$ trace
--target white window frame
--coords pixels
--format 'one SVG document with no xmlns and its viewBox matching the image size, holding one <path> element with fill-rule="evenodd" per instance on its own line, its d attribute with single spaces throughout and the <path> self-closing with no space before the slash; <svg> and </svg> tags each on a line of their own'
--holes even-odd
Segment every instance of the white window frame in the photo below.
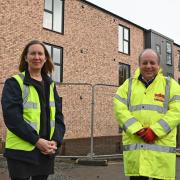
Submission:
<svg viewBox="0 0 180 180">
<path fill-rule="evenodd" d="M 166 64 L 168 65 L 172 65 L 172 46 L 170 42 L 166 42 Z"/>
<path fill-rule="evenodd" d="M 43 27 L 50 30 L 61 33 L 63 33 L 64 27 L 63 28 L 64 20 L 64 0 L 44 0 L 44 12 L 43 23 Z"/>
<path fill-rule="evenodd" d="M 63 81 L 63 48 L 59 46 L 52 45 L 47 43 L 44 43 L 53 61 L 54 65 L 54 72 L 52 74 L 52 76 L 51 76 L 54 81 L 58 83 Z M 57 55 L 59 49 L 59 58 Z"/>
<path fill-rule="evenodd" d="M 119 25 L 118 28 L 118 51 L 126 54 L 130 54 L 130 29 L 121 25 Z"/>
</svg>

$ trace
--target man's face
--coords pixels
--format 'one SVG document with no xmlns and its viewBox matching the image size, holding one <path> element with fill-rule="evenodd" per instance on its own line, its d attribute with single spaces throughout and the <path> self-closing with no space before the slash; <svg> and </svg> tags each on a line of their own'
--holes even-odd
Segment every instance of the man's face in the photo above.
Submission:
<svg viewBox="0 0 180 180">
<path fill-rule="evenodd" d="M 157 54 L 150 50 L 148 50 L 144 52 L 141 57 L 139 64 L 139 66 L 141 74 L 145 80 L 150 80 L 154 78 L 157 74 L 159 70 L 160 66 L 159 66 Z"/>
</svg>

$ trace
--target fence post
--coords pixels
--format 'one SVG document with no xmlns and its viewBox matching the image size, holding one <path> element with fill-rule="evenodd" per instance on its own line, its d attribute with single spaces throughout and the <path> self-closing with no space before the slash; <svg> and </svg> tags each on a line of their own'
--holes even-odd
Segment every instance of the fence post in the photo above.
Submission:
<svg viewBox="0 0 180 180">
<path fill-rule="evenodd" d="M 92 87 L 92 103 L 91 118 L 91 150 L 89 155 L 92 160 L 94 155 L 95 155 L 94 152 L 94 110 L 95 102 L 94 97 L 95 87 L 97 86 L 101 86 L 114 87 L 118 87 L 117 85 L 105 84 L 94 84 Z"/>
</svg>

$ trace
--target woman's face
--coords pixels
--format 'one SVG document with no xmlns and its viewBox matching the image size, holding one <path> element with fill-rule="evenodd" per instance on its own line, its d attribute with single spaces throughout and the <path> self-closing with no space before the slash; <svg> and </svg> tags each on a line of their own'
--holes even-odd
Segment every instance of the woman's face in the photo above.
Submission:
<svg viewBox="0 0 180 180">
<path fill-rule="evenodd" d="M 46 61 L 46 59 L 44 49 L 42 45 L 38 44 L 35 44 L 31 45 L 28 49 L 27 58 L 26 60 L 28 64 L 28 67 L 29 71 L 37 71 L 39 70 L 40 72 L 43 66 Z"/>
</svg>

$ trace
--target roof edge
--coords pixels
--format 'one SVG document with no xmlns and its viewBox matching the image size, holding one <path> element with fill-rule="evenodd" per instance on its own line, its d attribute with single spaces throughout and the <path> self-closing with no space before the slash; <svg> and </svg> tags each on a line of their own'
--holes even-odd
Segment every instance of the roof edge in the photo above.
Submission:
<svg viewBox="0 0 180 180">
<path fill-rule="evenodd" d="M 114 14 L 114 13 L 103 8 L 98 6 L 99 5 L 96 5 L 92 3 L 87 0 L 78 0 L 78 1 L 91 6 L 101 11 L 114 17 L 122 20 L 135 26 L 139 28 L 145 32 L 151 31 L 153 33 L 158 34 L 158 35 L 163 37 L 164 38 L 169 40 L 172 41 L 173 44 L 179 47 L 180 47 L 180 45 L 174 42 L 174 40 L 156 31 L 151 29 L 147 29 L 130 21 L 122 17 L 117 15 L 118 14 Z"/>
<path fill-rule="evenodd" d="M 77 0 L 85 4 L 87 4 L 95 8 L 108 14 L 115 17 L 116 18 L 120 19 L 137 27 L 143 30 L 143 31 L 146 30 L 146 29 L 130 21 L 126 19 L 121 17 L 122 16 L 118 16 L 118 15 L 111 12 L 107 10 L 92 3 L 86 0 Z"/>
<path fill-rule="evenodd" d="M 173 44 L 179 47 L 180 49 L 180 45 L 174 42 Z"/>
<path fill-rule="evenodd" d="M 174 40 L 156 31 L 152 29 L 148 29 L 150 30 L 146 30 L 146 32 L 151 32 L 158 35 L 159 36 L 160 36 L 172 42 L 174 42 Z"/>
</svg>

